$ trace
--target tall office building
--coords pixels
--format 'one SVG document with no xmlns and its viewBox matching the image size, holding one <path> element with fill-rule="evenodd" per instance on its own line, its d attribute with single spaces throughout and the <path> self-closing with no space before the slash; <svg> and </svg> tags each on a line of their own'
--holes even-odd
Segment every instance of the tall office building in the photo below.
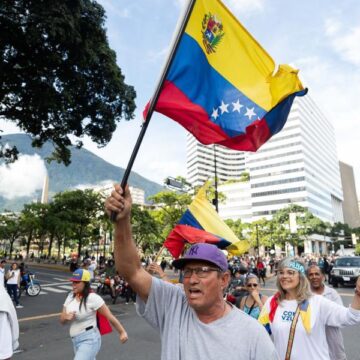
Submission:
<svg viewBox="0 0 360 360">
<path fill-rule="evenodd" d="M 293 203 L 306 207 L 311 213 L 325 221 L 334 222 L 343 221 L 342 204 L 343 198 L 334 130 L 331 124 L 321 112 L 309 95 L 296 99 L 283 130 L 272 138 L 255 153 L 249 154 L 247 163 L 250 173 L 251 192 L 253 216 L 253 220 L 263 217 L 268 217 L 287 205 Z"/>
<path fill-rule="evenodd" d="M 245 159 L 246 155 L 244 152 L 240 152 L 217 145 L 216 146 L 212 145 L 207 146 L 200 143 L 189 133 L 187 136 L 187 181 L 194 186 L 202 185 L 204 182 L 215 177 L 215 158 L 216 160 L 217 176 L 219 181 L 222 182 L 233 179 L 239 179 L 241 175 L 245 170 Z"/>
<path fill-rule="evenodd" d="M 349 165 L 340 161 L 339 164 L 344 198 L 343 205 L 344 222 L 353 228 L 360 227 L 360 219 L 356 188 L 353 168 Z"/>
<path fill-rule="evenodd" d="M 220 206 L 220 215 L 224 218 L 241 218 L 246 214 L 246 222 L 249 217 L 249 192 L 250 197 L 252 221 L 265 217 L 270 218 L 276 211 L 285 207 L 290 204 L 296 204 L 306 207 L 316 216 L 325 221 L 334 222 L 343 221 L 342 204 L 343 198 L 338 161 L 336 151 L 335 137 L 333 127 L 321 112 L 309 95 L 301 98 L 296 98 L 286 124 L 282 131 L 273 137 L 255 153 L 236 152 L 232 150 L 221 148 L 221 156 L 216 156 L 219 179 L 224 180 L 238 178 L 243 171 L 249 171 L 250 179 L 248 186 L 240 182 L 220 187 L 229 200 Z M 213 149 L 200 144 L 193 138 L 189 136 L 187 152 L 188 181 L 194 185 L 201 185 L 206 178 L 214 176 L 214 166 Z M 239 201 L 235 203 L 231 194 L 235 194 Z"/>
</svg>

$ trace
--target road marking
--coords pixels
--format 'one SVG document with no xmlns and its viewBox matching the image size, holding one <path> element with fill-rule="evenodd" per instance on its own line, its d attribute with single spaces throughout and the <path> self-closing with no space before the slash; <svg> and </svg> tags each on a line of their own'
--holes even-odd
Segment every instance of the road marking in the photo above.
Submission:
<svg viewBox="0 0 360 360">
<path fill-rule="evenodd" d="M 27 321 L 36 320 L 47 318 L 55 317 L 60 316 L 61 313 L 54 313 L 50 314 L 42 315 L 30 317 L 19 319 L 18 322 L 23 322 Z"/>
<path fill-rule="evenodd" d="M 69 282 L 69 278 L 63 277 L 65 278 L 57 278 L 55 277 L 52 279 L 62 281 Z"/>
<path fill-rule="evenodd" d="M 64 293 L 68 291 L 62 289 L 51 287 L 47 288 L 46 289 L 46 290 L 51 292 L 58 293 Z"/>
<path fill-rule="evenodd" d="M 42 287 L 47 287 L 59 285 L 63 285 L 70 284 L 70 282 L 66 281 L 68 282 L 64 282 L 58 283 L 60 282 L 48 284 L 42 285 Z"/>
<path fill-rule="evenodd" d="M 73 290 L 73 287 L 70 285 L 62 285 L 57 287 L 60 287 L 58 288 L 69 290 Z"/>
</svg>

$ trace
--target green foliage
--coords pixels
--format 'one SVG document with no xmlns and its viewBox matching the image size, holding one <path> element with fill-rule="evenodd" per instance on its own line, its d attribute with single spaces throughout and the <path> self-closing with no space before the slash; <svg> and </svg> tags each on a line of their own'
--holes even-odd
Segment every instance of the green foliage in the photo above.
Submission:
<svg viewBox="0 0 360 360">
<path fill-rule="evenodd" d="M 226 223 L 238 238 L 240 240 L 246 239 L 245 238 L 244 234 L 248 227 L 248 224 L 242 222 L 241 219 L 234 220 L 230 219 L 226 219 L 224 222 Z"/>
<path fill-rule="evenodd" d="M 83 191 L 81 190 L 68 191 L 57 194 L 54 198 L 54 202 L 56 203 L 57 215 L 61 222 L 65 223 L 68 227 L 77 243 L 78 247 L 78 254 L 81 254 L 82 247 L 84 243 L 89 241 L 92 234 L 92 223 L 103 217 L 104 211 L 103 202 L 104 204 L 104 199 L 100 194 L 88 189 Z"/>
<path fill-rule="evenodd" d="M 133 87 L 126 85 L 120 69 L 117 65 L 115 52 L 109 48 L 104 26 L 105 14 L 103 7 L 93 0 L 50 1 L 28 0 L 1 0 L 0 5 L 0 57 L 0 119 L 6 119 L 15 123 L 24 131 L 33 136 L 32 145 L 40 148 L 48 139 L 56 146 L 50 158 L 66 164 L 70 163 L 70 146 L 72 142 L 68 134 L 80 138 L 86 135 L 102 147 L 109 142 L 118 122 L 121 118 L 132 119 L 135 108 L 134 100 L 136 95 Z M 5 152 L 1 150 L 0 156 L 13 161 L 16 157 L 16 150 Z M 79 141 L 75 144 L 80 148 L 83 142 Z"/>
<path fill-rule="evenodd" d="M 132 210 L 132 228 L 134 241 L 136 242 L 137 246 L 141 247 L 143 253 L 153 253 L 156 248 L 161 248 L 162 242 L 160 236 L 159 224 L 156 220 L 147 209 L 143 209 L 137 205 L 133 205 Z"/>
<path fill-rule="evenodd" d="M 358 243 L 355 248 L 355 254 L 356 256 L 360 256 L 360 243 Z"/>
<path fill-rule="evenodd" d="M 184 212 L 186 211 L 187 207 L 191 202 L 191 196 L 187 194 L 181 194 L 171 191 L 162 191 L 157 194 L 148 198 L 158 208 L 152 212 L 152 215 L 158 223 L 161 230 L 160 235 L 161 239 L 164 241 L 172 229 L 180 219 Z"/>
<path fill-rule="evenodd" d="M 4 215 L 0 215 L 0 238 L 4 240 L 9 243 L 10 247 L 9 254 L 11 260 L 12 257 L 13 247 L 16 240 L 20 239 L 21 235 L 21 226 L 18 221 L 17 216 L 15 213 L 9 213 Z"/>
</svg>

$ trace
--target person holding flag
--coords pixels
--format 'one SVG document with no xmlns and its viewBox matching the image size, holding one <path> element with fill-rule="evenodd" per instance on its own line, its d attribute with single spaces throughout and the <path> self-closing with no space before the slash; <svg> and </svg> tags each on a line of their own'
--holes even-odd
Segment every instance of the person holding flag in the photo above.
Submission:
<svg viewBox="0 0 360 360">
<path fill-rule="evenodd" d="M 278 356 L 273 345 L 264 328 L 253 319 L 245 314 L 234 306 L 224 301 L 223 294 L 228 285 L 230 278 L 227 261 L 224 254 L 217 246 L 207 243 L 194 243 L 182 258 L 175 260 L 173 264 L 177 269 L 182 269 L 184 277 L 184 289 L 173 285 L 151 276 L 141 265 L 136 246 L 133 240 L 130 221 L 132 199 L 128 187 L 123 191 L 120 185 L 116 185 L 110 196 L 105 203 L 105 208 L 108 214 L 116 213 L 114 225 L 115 231 L 114 254 L 117 271 L 123 276 L 138 295 L 136 304 L 138 313 L 153 327 L 159 331 L 162 340 L 161 351 L 161 360 L 170 360 L 196 359 L 200 360 L 219 359 L 256 360 L 276 360 Z"/>
</svg>

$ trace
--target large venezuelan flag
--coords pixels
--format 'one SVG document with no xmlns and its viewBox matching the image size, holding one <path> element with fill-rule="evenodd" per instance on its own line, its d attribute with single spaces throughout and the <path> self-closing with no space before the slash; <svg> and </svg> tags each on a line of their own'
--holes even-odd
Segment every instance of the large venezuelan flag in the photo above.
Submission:
<svg viewBox="0 0 360 360">
<path fill-rule="evenodd" d="M 240 241 L 229 227 L 223 222 L 206 197 L 206 193 L 209 183 L 206 183 L 198 192 L 196 196 L 178 223 L 166 239 L 164 245 L 174 258 L 178 258 L 181 254 L 186 243 L 199 243 L 203 242 L 215 244 L 221 249 L 225 249 L 230 253 L 234 255 L 239 255 L 248 250 L 250 246 L 247 241 Z"/>
<path fill-rule="evenodd" d="M 189 131 L 203 144 L 219 144 L 236 150 L 255 151 L 273 135 L 280 131 L 285 123 L 295 96 L 300 96 L 306 93 L 297 75 L 298 71 L 286 65 L 280 65 L 276 73 L 274 60 L 247 31 L 219 0 L 196 0 L 195 4 L 162 88 L 155 110 L 175 120 Z M 148 106 L 144 110 L 145 119 Z"/>
</svg>

